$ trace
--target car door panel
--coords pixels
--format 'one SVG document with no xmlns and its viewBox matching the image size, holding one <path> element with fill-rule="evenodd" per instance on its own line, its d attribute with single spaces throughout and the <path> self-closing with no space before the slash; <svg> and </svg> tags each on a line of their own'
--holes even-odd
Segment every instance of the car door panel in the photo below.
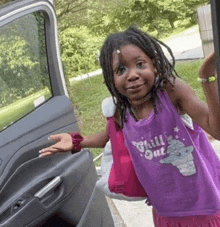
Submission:
<svg viewBox="0 0 220 227">
<path fill-rule="evenodd" d="M 8 125 L 0 133 L 0 227 L 49 226 L 57 227 L 62 222 L 71 226 L 85 226 L 89 227 L 100 226 L 114 226 L 110 211 L 105 198 L 103 194 L 95 187 L 97 176 L 91 153 L 86 149 L 73 155 L 69 152 L 40 158 L 38 151 L 55 143 L 48 140 L 49 135 L 74 131 L 79 131 L 77 122 L 72 105 L 68 97 L 63 74 L 62 69 L 58 45 L 56 17 L 53 6 L 46 0 L 19 0 L 0 8 L 0 28 L 4 32 L 4 26 L 9 25 L 14 21 L 24 17 L 20 24 L 13 27 L 15 29 L 30 29 L 22 35 L 23 43 L 30 43 L 31 50 L 34 54 L 38 54 L 40 59 L 42 59 L 35 49 L 33 37 L 28 37 L 31 30 L 25 22 L 29 19 L 28 15 L 31 14 L 30 20 L 35 17 L 35 12 L 43 12 L 45 25 L 45 37 L 43 36 L 46 48 L 44 53 L 47 64 L 42 66 L 44 72 L 47 65 L 50 85 L 51 97 L 37 104 L 33 110 L 16 121 Z M 38 24 L 37 20 L 31 23 Z M 40 38 L 36 43 L 41 43 Z M 41 52 L 41 46 L 38 51 Z M 8 28 L 8 32 L 12 31 Z"/>
<path fill-rule="evenodd" d="M 66 154 L 60 154 L 40 159 L 39 157 L 26 162 L 18 168 L 6 183 L 1 192 L 0 226 L 24 226 L 31 223 L 34 220 L 44 218 L 42 219 L 48 218 L 52 210 L 58 211 L 60 207 L 70 196 L 74 197 L 79 201 L 74 203 L 76 206 L 71 219 L 73 225 L 73 218 L 76 224 L 77 224 L 85 208 L 86 204 L 81 201 L 78 200 L 77 188 L 83 183 L 84 190 L 83 197 L 85 197 L 85 202 L 88 200 L 92 192 L 91 182 L 95 182 L 95 175 L 93 174 L 89 176 L 90 182 L 88 182 L 89 187 L 85 189 L 85 185 L 84 181 L 90 174 L 95 172 L 94 166 L 89 152 L 86 150 L 74 155 Z M 61 177 L 61 182 L 58 184 L 40 199 L 37 197 L 37 193 L 57 176 Z M 15 208 L 19 201 L 23 201 L 20 206 Z M 13 220 L 18 220 L 16 216 L 19 216 L 19 224 Z"/>
<path fill-rule="evenodd" d="M 0 159 L 3 160 L 0 167 L 0 188 L 2 188 L 5 181 L 9 176 L 11 172 L 15 171 L 16 168 L 24 162 L 39 155 L 39 150 L 52 144 L 52 142 L 47 140 L 49 135 L 63 132 L 72 131 L 79 131 L 76 120 L 73 114 L 73 109 L 71 104 L 69 100 L 66 96 L 57 96 L 55 97 L 36 109 L 30 114 L 25 117 L 19 121 L 15 123 L 1 133 L 0 146 L 1 151 L 0 154 Z M 59 106 L 59 110 L 56 110 L 57 106 Z M 16 134 L 12 133 L 16 131 Z"/>
<path fill-rule="evenodd" d="M 2 166 L 1 182 L 0 205 L 0 226 L 35 226 L 37 222 L 46 221 L 54 212 L 59 214 L 59 216 L 68 221 L 73 225 L 77 225 L 83 215 L 81 223 L 88 222 L 85 226 L 94 226 L 90 219 L 93 215 L 92 210 L 98 210 L 102 207 L 100 213 L 96 215 L 97 219 L 92 218 L 93 222 L 100 221 L 101 227 L 103 220 L 113 224 L 111 217 L 102 218 L 102 212 L 110 212 L 103 195 L 94 188 L 97 178 L 95 169 L 90 152 L 87 150 L 73 155 L 67 154 L 59 154 L 52 156 L 41 158 L 38 157 L 38 151 L 44 147 L 49 146 L 52 142 L 47 139 L 49 135 L 63 132 L 63 130 L 72 131 L 78 130 L 76 120 L 73 114 L 73 110 L 66 96 L 57 96 L 35 110 L 32 114 L 26 116 L 28 124 L 23 124 L 23 119 L 10 127 L 3 132 L 3 138 L 7 139 L 7 143 L 1 147 L 1 152 L 0 156 L 3 161 Z M 62 182 L 58 186 L 47 195 L 46 199 L 38 200 L 34 195 L 57 176 L 61 176 Z M 17 205 L 18 201 L 26 200 L 15 213 L 12 208 Z M 13 131 L 17 131 L 16 127 L 20 130 L 17 139 L 15 136 L 10 139 L 13 141 L 8 140 Z M 55 107 L 55 102 L 59 103 L 60 110 L 58 112 Z M 15 150 L 16 147 L 16 152 L 12 152 L 10 157 L 9 149 Z M 42 114 L 47 116 L 42 122 Z M 32 127 L 33 121 L 36 128 Z M 18 216 L 20 225 L 17 224 Z M 5 164 L 3 164 L 5 160 L 9 161 Z"/>
</svg>

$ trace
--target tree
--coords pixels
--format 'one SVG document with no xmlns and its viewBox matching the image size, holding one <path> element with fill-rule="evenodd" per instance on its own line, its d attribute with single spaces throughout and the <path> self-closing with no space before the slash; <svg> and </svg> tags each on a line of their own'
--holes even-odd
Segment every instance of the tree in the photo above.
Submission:
<svg viewBox="0 0 220 227">
<path fill-rule="evenodd" d="M 32 14 L 29 14 L 1 28 L 0 39 L 0 66 L 1 74 L 0 95 L 2 98 L 0 101 L 0 105 L 8 104 L 19 98 L 29 95 L 46 87 L 50 87 L 46 55 L 44 21 L 44 16 L 42 12 L 37 12 Z"/>
<path fill-rule="evenodd" d="M 101 37 L 92 36 L 90 33 L 88 28 L 84 26 L 80 26 L 79 28 L 71 28 L 65 29 L 62 33 L 60 37 L 61 43 L 61 53 L 62 59 L 69 75 L 69 77 L 72 77 L 87 73 L 88 72 L 93 71 L 99 68 L 97 59 L 98 55 L 98 51 L 103 41 Z"/>
<path fill-rule="evenodd" d="M 85 23 L 85 18 L 86 12 L 89 8 L 91 6 L 92 2 L 87 0 L 55 0 L 55 7 L 58 20 L 59 31 L 61 31 L 61 32 L 70 27 L 78 27 L 83 24 Z"/>
<path fill-rule="evenodd" d="M 111 32 L 123 29 L 127 27 L 132 24 L 136 24 L 143 28 L 147 31 L 159 37 L 168 34 L 174 30 L 176 25 L 180 26 L 184 26 L 186 27 L 195 24 L 196 20 L 195 21 L 196 10 L 198 6 L 207 4 L 210 2 L 207 0 L 141 0 L 130 0 L 126 1 L 120 0 L 119 1 L 111 3 L 111 5 L 106 6 L 102 6 L 100 0 L 97 4 L 99 10 L 97 14 L 97 8 L 93 7 L 88 13 L 90 20 L 88 20 L 88 24 L 91 30 L 97 34 L 107 34 Z"/>
</svg>

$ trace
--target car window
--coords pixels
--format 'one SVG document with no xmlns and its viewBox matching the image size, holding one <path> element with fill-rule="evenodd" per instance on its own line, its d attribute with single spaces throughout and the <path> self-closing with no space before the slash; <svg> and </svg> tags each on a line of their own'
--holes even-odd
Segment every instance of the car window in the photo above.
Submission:
<svg viewBox="0 0 220 227">
<path fill-rule="evenodd" d="M 0 108 L 0 131 L 1 131 L 9 126 L 32 111 L 52 96 L 46 52 L 44 23 L 45 17 L 44 12 L 36 12 L 24 16 L 0 28 Z"/>
</svg>

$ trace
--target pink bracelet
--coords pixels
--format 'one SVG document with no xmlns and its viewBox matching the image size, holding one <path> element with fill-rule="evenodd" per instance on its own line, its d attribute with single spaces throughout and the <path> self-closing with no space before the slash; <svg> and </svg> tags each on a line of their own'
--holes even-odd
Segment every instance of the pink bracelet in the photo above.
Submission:
<svg viewBox="0 0 220 227">
<path fill-rule="evenodd" d="M 69 133 L 72 138 L 72 143 L 74 146 L 73 150 L 70 152 L 73 154 L 80 151 L 81 149 L 80 143 L 83 141 L 83 137 L 78 133 Z"/>
</svg>

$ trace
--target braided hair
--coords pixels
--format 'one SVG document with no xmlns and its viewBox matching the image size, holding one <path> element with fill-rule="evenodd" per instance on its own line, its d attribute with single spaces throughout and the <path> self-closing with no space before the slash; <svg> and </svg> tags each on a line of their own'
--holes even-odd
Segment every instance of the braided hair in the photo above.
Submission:
<svg viewBox="0 0 220 227">
<path fill-rule="evenodd" d="M 138 47 L 154 62 L 157 73 L 157 77 L 155 77 L 154 84 L 149 93 L 151 100 L 154 106 L 155 111 L 157 114 L 156 103 L 159 99 L 157 93 L 159 90 L 163 90 L 168 82 L 173 86 L 171 82 L 172 77 L 174 83 L 175 76 L 178 76 L 174 68 L 175 63 L 175 59 L 171 50 L 167 45 L 155 38 L 143 32 L 137 28 L 131 25 L 126 31 L 109 35 L 103 45 L 100 55 L 100 63 L 103 71 L 104 79 L 106 85 L 112 96 L 116 98 L 116 101 L 113 99 L 115 103 L 117 110 L 119 110 L 121 118 L 121 127 L 126 120 L 126 109 L 128 109 L 133 117 L 137 120 L 133 113 L 131 106 L 128 99 L 117 91 L 114 82 L 113 72 L 112 65 L 113 53 L 118 50 L 123 46 L 131 44 Z M 164 54 L 160 44 L 166 47 L 172 58 L 172 65 L 168 60 Z"/>
</svg>

